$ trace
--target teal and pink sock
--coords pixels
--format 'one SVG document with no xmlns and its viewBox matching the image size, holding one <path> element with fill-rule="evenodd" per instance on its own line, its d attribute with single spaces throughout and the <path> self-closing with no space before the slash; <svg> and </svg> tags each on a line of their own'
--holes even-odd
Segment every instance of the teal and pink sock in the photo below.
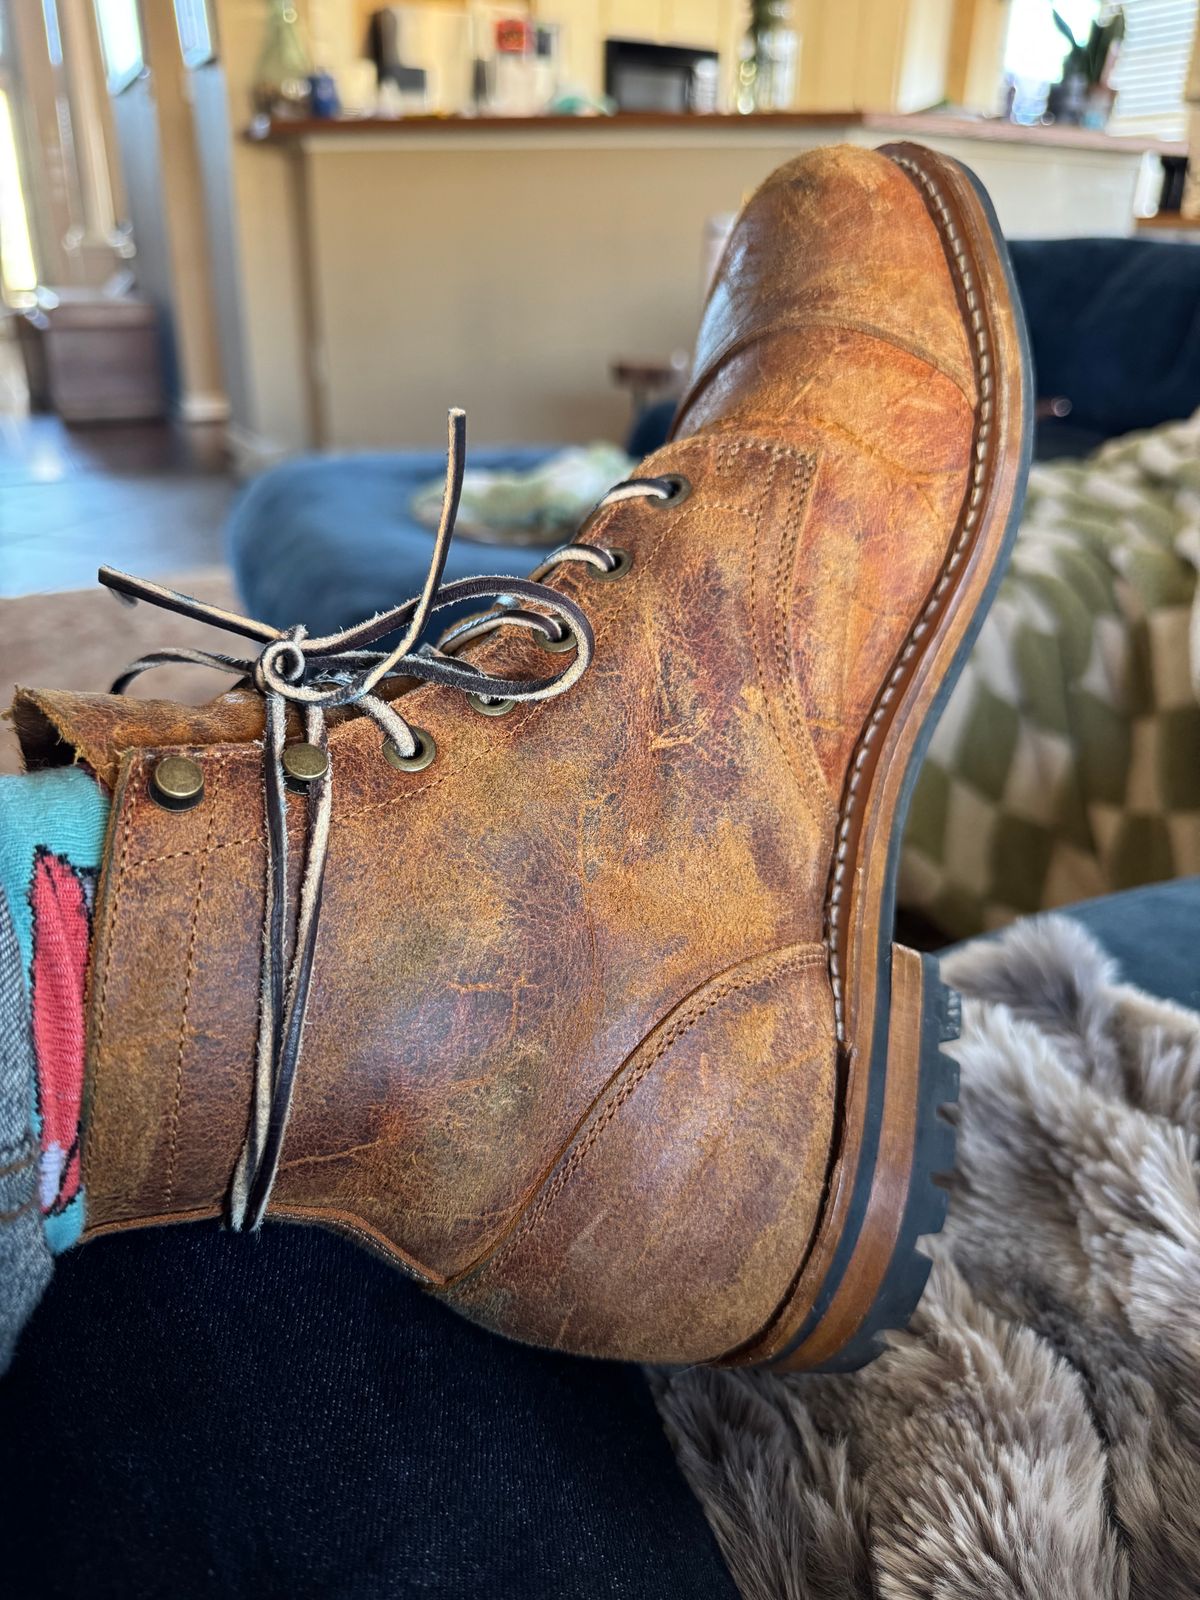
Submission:
<svg viewBox="0 0 1200 1600">
<path fill-rule="evenodd" d="M 38 1147 L 37 1201 L 48 1246 L 56 1253 L 74 1244 L 82 1231 L 85 1205 L 80 1170 L 80 1131 L 85 1049 L 85 997 L 94 895 L 110 804 L 93 778 L 82 768 L 72 767 L 0 779 L 0 893 L 6 901 L 16 939 L 19 977 L 2 980 L 22 985 L 23 994 L 0 994 L 0 1016 L 24 1015 L 31 1033 L 33 1080 L 29 1087 L 33 1128 Z"/>
</svg>

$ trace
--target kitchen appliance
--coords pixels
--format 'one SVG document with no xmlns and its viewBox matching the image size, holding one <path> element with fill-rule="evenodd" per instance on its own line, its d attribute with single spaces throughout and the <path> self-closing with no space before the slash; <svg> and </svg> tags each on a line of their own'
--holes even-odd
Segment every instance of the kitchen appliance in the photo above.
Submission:
<svg viewBox="0 0 1200 1600">
<path fill-rule="evenodd" d="M 605 41 L 605 91 L 621 112 L 696 113 L 716 111 L 719 74 L 717 53 L 713 51 L 619 39 Z"/>
<path fill-rule="evenodd" d="M 386 114 L 419 113 L 427 109 L 429 83 L 426 70 L 402 63 L 400 55 L 403 27 L 403 6 L 385 6 L 371 13 L 368 22 L 366 55 L 375 63 L 380 93 L 380 110 Z"/>
</svg>

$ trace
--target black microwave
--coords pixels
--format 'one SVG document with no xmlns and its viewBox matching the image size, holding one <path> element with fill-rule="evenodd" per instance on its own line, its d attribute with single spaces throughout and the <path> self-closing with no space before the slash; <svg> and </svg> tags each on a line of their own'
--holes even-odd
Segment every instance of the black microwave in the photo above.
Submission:
<svg viewBox="0 0 1200 1600">
<path fill-rule="evenodd" d="M 703 113 L 717 110 L 718 58 L 716 51 L 659 45 L 638 41 L 611 39 L 605 42 L 605 91 L 621 112 Z"/>
</svg>

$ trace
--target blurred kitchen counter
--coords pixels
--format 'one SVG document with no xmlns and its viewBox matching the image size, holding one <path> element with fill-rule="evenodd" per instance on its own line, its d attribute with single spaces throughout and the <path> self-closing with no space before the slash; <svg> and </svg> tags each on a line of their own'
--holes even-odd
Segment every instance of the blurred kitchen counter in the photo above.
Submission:
<svg viewBox="0 0 1200 1600">
<path fill-rule="evenodd" d="M 1113 135 L 1103 131 L 1054 124 L 1030 126 L 989 118 L 948 115 L 936 112 L 913 114 L 829 110 L 813 112 L 712 113 L 626 112 L 610 116 L 548 114 L 529 116 L 427 114 L 396 117 L 358 116 L 265 120 L 249 130 L 248 137 L 258 142 L 287 143 L 380 136 L 405 138 L 432 132 L 455 137 L 524 134 L 554 135 L 563 132 L 589 137 L 609 133 L 691 133 L 702 137 L 770 133 L 776 138 L 780 129 L 857 129 L 930 141 L 952 138 L 1037 148 L 1091 150 L 1124 156 L 1151 153 L 1186 154 L 1186 145 L 1139 137 Z"/>
<path fill-rule="evenodd" d="M 777 164 L 814 145 L 914 139 L 965 162 L 982 177 L 1009 236 L 1125 235 L 1134 228 L 1135 197 L 1158 153 L 1177 147 L 1072 128 L 1031 128 L 944 116 L 825 112 L 782 114 L 508 118 L 426 117 L 276 122 L 259 131 L 263 160 L 274 156 L 287 202 L 289 273 L 294 350 L 274 343 L 269 359 L 293 363 L 306 398 L 306 437 L 282 426 L 267 448 L 427 446 L 443 441 L 447 406 L 465 405 L 473 440 L 492 442 L 621 438 L 628 424 L 627 399 L 608 382 L 609 363 L 616 352 L 658 354 L 692 344 L 701 306 L 703 241 L 708 218 L 734 209 Z"/>
</svg>

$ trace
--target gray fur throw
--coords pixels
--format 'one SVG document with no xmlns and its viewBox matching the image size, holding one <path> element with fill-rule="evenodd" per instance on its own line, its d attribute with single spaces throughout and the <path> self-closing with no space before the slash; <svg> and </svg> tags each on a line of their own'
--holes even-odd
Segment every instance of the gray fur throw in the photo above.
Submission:
<svg viewBox="0 0 1200 1600">
<path fill-rule="evenodd" d="M 1016 926 L 997 942 L 972 944 L 946 961 L 943 976 L 964 995 L 958 1142 L 947 1229 L 927 1245 L 935 1266 L 913 1325 L 868 1370 L 842 1377 L 779 1377 L 696 1370 L 656 1376 L 656 1390 L 667 1429 L 745 1600 L 1172 1600 L 1200 1596 L 1200 1215 L 1195 1166 L 1200 1128 L 1200 1017 L 1119 984 L 1112 964 L 1078 924 L 1049 916 Z"/>
</svg>

